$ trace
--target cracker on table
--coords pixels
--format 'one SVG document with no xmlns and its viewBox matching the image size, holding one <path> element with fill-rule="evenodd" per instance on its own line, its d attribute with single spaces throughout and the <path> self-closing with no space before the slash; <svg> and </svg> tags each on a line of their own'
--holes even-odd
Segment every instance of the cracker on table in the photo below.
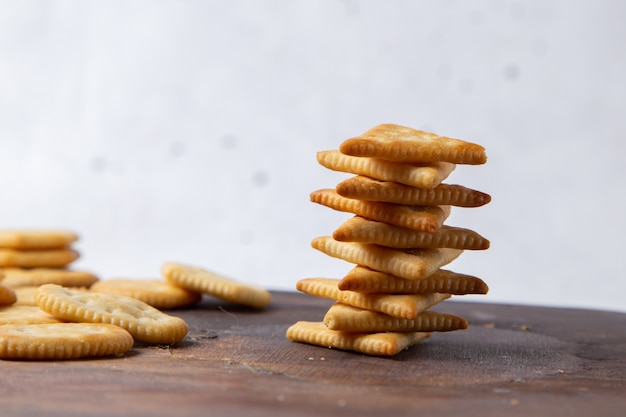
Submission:
<svg viewBox="0 0 626 417">
<path fill-rule="evenodd" d="M 24 286 L 37 286 L 45 284 L 55 284 L 67 287 L 83 287 L 87 288 L 99 280 L 98 276 L 90 272 L 60 268 L 4 268 L 5 277 L 2 283 L 12 288 L 16 288 Z"/>
<path fill-rule="evenodd" d="M 206 294 L 223 300 L 231 303 L 243 305 L 255 308 L 263 308 L 267 306 L 271 303 L 271 294 L 265 289 L 255 285 L 240 282 L 203 268 L 172 262 L 167 262 L 162 266 L 161 271 L 166 280 L 172 283 L 188 290 Z"/>
<path fill-rule="evenodd" d="M 380 312 L 395 317 L 407 319 L 414 319 L 416 315 L 441 302 L 449 298 L 449 294 L 434 293 L 428 294 L 404 294 L 400 295 L 390 294 L 369 294 L 352 291 L 345 291 L 339 290 L 338 285 L 339 280 L 330 278 L 306 278 L 299 280 L 296 284 L 296 289 L 307 294 L 323 298 L 328 298 L 352 306 Z"/>
<path fill-rule="evenodd" d="M 360 265 L 357 265 L 346 274 L 338 283 L 338 289 L 369 293 L 412 294 L 445 293 L 456 295 L 479 294 L 487 294 L 489 288 L 483 280 L 477 277 L 442 269 L 438 270 L 424 279 L 416 280 L 405 279 Z"/>
<path fill-rule="evenodd" d="M 24 268 L 36 268 L 40 267 L 47 268 L 60 268 L 65 267 L 74 261 L 79 258 L 79 253 L 72 249 L 50 249 L 22 250 L 5 248 L 0 250 L 0 267 L 7 268 L 13 267 Z"/>
<path fill-rule="evenodd" d="M 363 176 L 355 176 L 344 180 L 336 185 L 336 190 L 339 195 L 347 198 L 370 201 L 374 201 L 417 206 L 444 205 L 475 208 L 488 204 L 491 200 L 491 195 L 461 185 L 453 184 L 441 184 L 433 188 L 428 189 L 409 186 L 389 181 L 382 181 Z"/>
<path fill-rule="evenodd" d="M 78 239 L 78 235 L 72 231 L 64 230 L 25 230 L 0 230 L 0 248 L 22 249 L 55 249 L 67 247 Z"/>
<path fill-rule="evenodd" d="M 408 163 L 441 162 L 447 162 L 451 163 L 477 165 L 486 163 L 487 159 L 485 148 L 480 145 L 462 140 L 443 136 L 394 124 L 381 124 L 356 137 L 345 140 L 338 149 L 346 155 L 377 158 Z"/>
<path fill-rule="evenodd" d="M 179 342 L 186 336 L 188 329 L 186 322 L 181 318 L 165 314 L 159 310 L 135 298 L 119 295 L 90 292 L 67 288 L 52 284 L 46 284 L 39 287 L 35 294 L 35 301 L 40 308 L 50 314 L 61 319 L 72 322 L 106 323 L 120 326 L 129 332 L 135 340 L 155 344 L 174 344 Z"/>
<path fill-rule="evenodd" d="M 334 189 L 322 189 L 310 193 L 310 201 L 320 204 L 338 211 L 352 213 L 373 220 L 411 229 L 433 233 L 439 229 L 450 214 L 450 206 L 411 206 L 396 204 L 352 199 L 340 196 Z"/>
<path fill-rule="evenodd" d="M 317 160 L 322 166 L 335 171 L 350 173 L 369 177 L 384 181 L 392 181 L 398 183 L 420 188 L 432 188 L 438 185 L 452 173 L 456 166 L 455 164 L 444 162 L 435 162 L 427 164 L 408 164 L 383 160 L 374 158 L 349 156 L 342 153 L 338 150 L 329 150 L 317 152 Z"/>
<path fill-rule="evenodd" d="M 402 278 L 419 280 L 427 277 L 443 266 L 451 262 L 463 253 L 463 250 L 451 248 L 421 249 L 394 249 L 376 245 L 353 242 L 340 242 L 329 236 L 323 236 L 312 239 L 311 246 L 329 256 L 344 260 L 353 264 L 366 266 L 378 271 L 385 272 Z"/>
<path fill-rule="evenodd" d="M 425 232 L 392 225 L 382 222 L 367 219 L 360 216 L 354 216 L 342 223 L 333 233 L 333 238 L 338 241 L 347 242 L 355 242 L 380 245 L 386 247 L 403 249 L 410 248 L 452 248 L 466 250 L 484 250 L 489 248 L 490 241 L 475 231 L 469 229 L 443 225 L 434 233 Z"/>
<path fill-rule="evenodd" d="M 319 346 L 323 347 L 356 352 L 373 356 L 392 356 L 401 352 L 409 347 L 430 336 L 430 333 L 416 332 L 394 332 L 372 333 L 352 333 L 330 330 L 321 322 L 316 322 L 298 321 L 287 329 L 286 336 L 291 341 Z"/>
<path fill-rule="evenodd" d="M 135 298 L 148 304 L 160 310 L 165 310 L 186 307 L 200 301 L 201 297 L 200 293 L 188 290 L 160 279 L 134 279 L 119 278 L 115 279 L 108 279 L 97 282 L 90 287 L 90 291 L 123 295 Z"/>
<path fill-rule="evenodd" d="M 100 357 L 121 355 L 131 349 L 134 343 L 133 337 L 125 330 L 117 326 L 108 324 L 78 323 L 51 323 L 47 324 L 13 325 L 0 326 L 0 359 L 23 360 L 65 360 L 92 357 Z"/>
<path fill-rule="evenodd" d="M 0 308 L 0 326 L 8 324 L 32 324 L 55 323 L 65 322 L 64 321 L 47 313 L 36 306 L 28 305 L 19 305 L 16 304 Z"/>
<path fill-rule="evenodd" d="M 402 319 L 378 312 L 348 305 L 341 303 L 336 303 L 329 308 L 322 321 L 329 329 L 350 332 L 360 332 L 365 333 L 391 331 L 404 332 L 408 331 L 429 332 L 445 332 L 466 329 L 468 325 L 466 320 L 456 315 L 431 311 L 424 311 L 418 314 L 412 319 Z"/>
</svg>

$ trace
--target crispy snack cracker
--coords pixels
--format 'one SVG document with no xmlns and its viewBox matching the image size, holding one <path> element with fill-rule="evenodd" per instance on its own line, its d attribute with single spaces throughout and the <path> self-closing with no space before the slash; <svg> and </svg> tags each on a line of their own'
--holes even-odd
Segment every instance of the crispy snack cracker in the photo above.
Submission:
<svg viewBox="0 0 626 417">
<path fill-rule="evenodd" d="M 461 207 L 477 207 L 482 206 L 490 202 L 492 198 L 488 194 L 459 185 L 451 184 L 441 184 L 431 189 L 419 188 L 388 181 L 382 181 L 362 176 L 355 176 L 338 183 L 335 189 L 339 195 L 347 198 L 370 201 L 374 201 L 417 206 L 447 205 Z"/>
<path fill-rule="evenodd" d="M 393 275 L 377 271 L 362 265 L 358 265 L 351 270 L 339 282 L 337 287 L 341 290 L 348 290 L 367 293 L 412 294 L 445 293 L 455 295 L 478 294 L 486 294 L 489 289 L 486 283 L 479 278 L 442 269 L 438 270 L 424 279 L 416 280 L 403 279 Z"/>
<path fill-rule="evenodd" d="M 53 284 L 47 284 L 39 287 L 35 294 L 35 301 L 40 308 L 50 314 L 64 320 L 74 322 L 107 323 L 119 326 L 128 331 L 135 340 L 149 343 L 162 344 L 174 344 L 179 342 L 186 336 L 188 329 L 186 322 L 181 318 L 168 315 L 153 307 L 134 298 L 118 295 L 81 291 L 63 287 Z"/>
<path fill-rule="evenodd" d="M 7 248 L 23 250 L 28 249 L 54 249 L 65 248 L 78 239 L 78 237 L 74 232 L 63 230 L 0 230 L 0 248 Z"/>
<path fill-rule="evenodd" d="M 433 233 L 437 231 L 448 217 L 450 213 L 450 206 L 411 206 L 381 202 L 365 201 L 343 197 L 338 194 L 334 189 L 323 189 L 312 192 L 309 197 L 311 201 L 339 211 L 351 213 L 373 220 L 411 229 Z"/>
<path fill-rule="evenodd" d="M 392 356 L 397 354 L 420 341 L 429 337 L 430 333 L 414 332 L 394 332 L 372 333 L 352 333 L 330 330 L 322 322 L 314 322 L 298 321 L 287 329 L 286 336 L 291 341 L 310 344 L 323 347 L 356 352 L 373 356 Z"/>
<path fill-rule="evenodd" d="M 467 328 L 468 324 L 466 320 L 455 315 L 430 311 L 419 312 L 414 319 L 402 319 L 390 316 L 385 314 L 340 303 L 335 303 L 328 311 L 325 316 L 323 322 L 330 330 L 339 330 L 349 332 L 364 332 L 369 333 L 374 332 L 397 331 L 404 332 L 408 331 L 429 332 L 442 332 L 459 330 Z"/>
<path fill-rule="evenodd" d="M 201 268 L 170 262 L 163 264 L 161 271 L 166 280 L 174 284 L 192 291 L 202 293 L 236 304 L 244 305 L 255 308 L 263 308 L 270 304 L 271 300 L 271 294 L 266 290 L 257 286 L 245 283 L 241 283 L 216 273 Z"/>
<path fill-rule="evenodd" d="M 134 343 L 133 338 L 127 331 L 117 326 L 106 324 L 80 323 L 56 323 L 52 324 L 10 325 L 0 326 L 0 358 L 16 360 L 62 360 L 120 355 L 131 349 Z"/>
<path fill-rule="evenodd" d="M 332 299 L 341 303 L 361 308 L 380 312 L 395 317 L 412 320 L 420 313 L 450 297 L 450 295 L 437 293 L 427 294 L 396 295 L 390 294 L 369 294 L 352 291 L 343 291 L 339 290 L 338 285 L 339 280 L 328 278 L 308 278 L 297 281 L 296 288 L 300 291 L 318 297 Z"/>
<path fill-rule="evenodd" d="M 89 287 L 99 280 L 98 276 L 90 272 L 73 270 L 58 268 L 4 268 L 5 279 L 1 282 L 9 287 L 16 288 L 26 286 L 37 286 L 50 283 L 60 285 L 66 287 Z"/>
<path fill-rule="evenodd" d="M 466 250 L 484 250 L 489 248 L 491 242 L 473 230 L 443 225 L 435 233 L 424 232 L 366 219 L 360 216 L 355 216 L 342 223 L 333 233 L 333 238 L 338 241 L 347 242 L 355 242 L 373 244 L 394 248 L 404 249 L 409 248 L 452 248 Z"/>
<path fill-rule="evenodd" d="M 0 267 L 36 268 L 40 267 L 49 268 L 60 268 L 65 267 L 78 258 L 80 254 L 76 251 L 71 249 L 53 249 L 31 250 L 0 249 Z"/>
<path fill-rule="evenodd" d="M 54 323 L 59 323 L 64 321 L 47 313 L 36 306 L 20 305 L 12 305 L 10 306 L 0 308 L 0 326 L 8 324 L 17 324 L 24 325 L 31 324 Z"/>
<path fill-rule="evenodd" d="M 100 281 L 91 286 L 90 291 L 123 295 L 138 299 L 158 309 L 163 310 L 185 307 L 200 301 L 201 297 L 200 293 L 188 290 L 159 279 L 126 279 L 120 278 Z"/>
<path fill-rule="evenodd" d="M 480 145 L 458 139 L 450 138 L 394 124 L 382 124 L 371 129 L 357 137 L 345 140 L 340 146 L 339 150 L 346 155 L 377 158 L 408 163 L 440 162 L 441 161 L 459 164 L 467 164 L 476 165 L 486 163 L 487 159 L 484 147 Z"/>
<path fill-rule="evenodd" d="M 448 177 L 455 168 L 455 164 L 443 162 L 435 162 L 427 164 L 407 164 L 366 157 L 355 157 L 343 154 L 337 150 L 331 150 L 327 151 L 322 151 L 317 153 L 317 160 L 322 166 L 335 171 L 350 173 L 369 177 L 384 181 L 390 181 L 420 188 L 433 188 L 438 185 Z"/>
<path fill-rule="evenodd" d="M 16 306 L 36 306 L 34 295 L 39 286 L 24 286 L 13 288 L 17 298 L 16 302 L 13 304 Z"/>
<path fill-rule="evenodd" d="M 339 242 L 328 236 L 323 236 L 312 239 L 311 246 L 330 256 L 355 264 L 369 267 L 375 270 L 385 272 L 403 278 L 417 280 L 425 278 L 433 273 L 441 267 L 451 262 L 461 254 L 464 250 L 448 248 L 428 249 L 407 249 L 403 250 L 388 248 L 382 246 L 352 242 Z"/>
<path fill-rule="evenodd" d="M 0 284 L 0 306 L 4 306 L 13 304 L 17 301 L 17 297 L 14 291 L 10 288 L 2 284 Z"/>
</svg>

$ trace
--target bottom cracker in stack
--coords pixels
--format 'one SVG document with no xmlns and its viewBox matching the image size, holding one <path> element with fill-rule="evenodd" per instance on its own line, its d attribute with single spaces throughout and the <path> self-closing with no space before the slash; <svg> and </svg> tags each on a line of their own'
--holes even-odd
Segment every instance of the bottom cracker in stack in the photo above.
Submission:
<svg viewBox="0 0 626 417">
<path fill-rule="evenodd" d="M 467 320 L 457 316 L 429 310 L 453 295 L 488 293 L 488 286 L 479 278 L 441 269 L 467 250 L 480 250 L 489 248 L 489 241 L 472 230 L 443 225 L 450 213 L 450 206 L 478 207 L 491 201 L 489 195 L 457 185 L 441 184 L 458 163 L 480 164 L 486 161 L 483 148 L 471 143 L 421 132 L 395 125 L 381 125 L 367 132 L 361 137 L 346 141 L 339 151 L 318 152 L 318 161 L 328 168 L 358 175 L 341 183 L 334 189 L 319 190 L 311 194 L 312 201 L 337 210 L 355 214 L 330 236 L 318 237 L 312 241 L 312 247 L 328 255 L 357 265 L 342 279 L 311 278 L 298 281 L 296 289 L 311 295 L 336 300 L 321 322 L 297 322 L 287 330 L 287 338 L 293 341 L 380 356 L 391 356 L 430 336 L 431 332 L 444 332 L 468 328 Z M 351 152 L 350 141 L 366 142 L 365 151 Z"/>
</svg>

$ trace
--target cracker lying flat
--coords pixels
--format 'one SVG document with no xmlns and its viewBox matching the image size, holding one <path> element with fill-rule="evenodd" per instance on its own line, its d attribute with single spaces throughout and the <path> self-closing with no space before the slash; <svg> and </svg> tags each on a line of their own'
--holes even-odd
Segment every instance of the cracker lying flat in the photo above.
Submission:
<svg viewBox="0 0 626 417">
<path fill-rule="evenodd" d="M 36 268 L 40 267 L 49 268 L 58 268 L 65 267 L 78 258 L 80 254 L 76 251 L 71 249 L 55 249 L 33 250 L 0 249 L 0 267 Z"/>
<path fill-rule="evenodd" d="M 428 164 L 415 165 L 389 161 L 373 158 L 361 157 L 357 157 L 346 155 L 337 150 L 330 150 L 328 151 L 322 151 L 317 153 L 317 160 L 323 166 L 331 170 L 361 175 L 385 181 L 390 181 L 420 188 L 432 188 L 438 185 L 448 177 L 455 168 L 455 164 L 443 162 L 435 162 Z"/>
<path fill-rule="evenodd" d="M 91 291 L 98 292 L 123 295 L 135 298 L 161 310 L 185 307 L 200 301 L 201 297 L 200 293 L 185 289 L 162 280 L 154 279 L 123 279 L 109 279 L 98 282 L 91 286 Z"/>
<path fill-rule="evenodd" d="M 451 184 L 441 184 L 431 189 L 419 188 L 388 181 L 382 181 L 362 176 L 355 176 L 338 183 L 335 189 L 339 195 L 347 198 L 371 201 L 375 201 L 417 206 L 444 205 L 463 207 L 477 207 L 482 206 L 490 202 L 492 198 L 488 194 L 459 185 Z"/>
<path fill-rule="evenodd" d="M 64 320 L 73 322 L 106 323 L 117 325 L 128 331 L 135 340 L 158 344 L 174 344 L 182 340 L 187 333 L 188 329 L 186 322 L 181 318 L 168 315 L 149 305 L 132 297 L 83 291 L 66 288 L 53 284 L 47 284 L 39 287 L 35 294 L 35 301 L 40 308 L 50 314 Z"/>
<path fill-rule="evenodd" d="M 396 295 L 390 294 L 369 294 L 352 291 L 341 291 L 338 287 L 339 279 L 323 278 L 308 278 L 297 281 L 296 286 L 298 290 L 313 296 L 332 299 L 341 303 L 364 309 L 376 311 L 386 314 L 390 316 L 412 320 L 420 313 L 450 297 L 450 295 L 437 293 L 427 294 Z"/>
<path fill-rule="evenodd" d="M 438 270 L 424 279 L 416 280 L 405 279 L 382 272 L 376 271 L 364 266 L 358 265 L 351 270 L 339 282 L 337 287 L 341 290 L 348 290 L 369 293 L 412 294 L 443 293 L 448 293 L 454 295 L 479 294 L 486 294 L 489 289 L 486 283 L 479 278 L 442 269 Z"/>
<path fill-rule="evenodd" d="M 120 355 L 133 348 L 133 337 L 125 330 L 117 326 L 107 324 L 77 323 L 55 323 L 53 324 L 10 325 L 0 326 L 0 358 L 18 360 L 62 360 Z"/>
<path fill-rule="evenodd" d="M 450 206 L 411 206 L 379 202 L 368 201 L 346 198 L 341 196 L 333 189 L 323 189 L 312 192 L 309 197 L 311 201 L 339 211 L 352 213 L 373 220 L 411 229 L 433 233 L 439 229 L 450 214 Z"/>
<path fill-rule="evenodd" d="M 14 291 L 10 288 L 4 285 L 0 284 L 0 306 L 4 306 L 13 304 L 17 301 L 17 297 Z"/>
<path fill-rule="evenodd" d="M 386 160 L 410 163 L 436 162 L 441 161 L 459 164 L 467 164 L 476 165 L 486 163 L 487 159 L 484 147 L 477 144 L 458 139 L 446 137 L 394 124 L 382 124 L 371 129 L 357 137 L 345 140 L 340 146 L 339 150 L 346 155 L 378 158 Z"/>
<path fill-rule="evenodd" d="M 366 266 L 378 271 L 385 272 L 403 278 L 417 280 L 425 278 L 433 273 L 443 266 L 451 262 L 461 254 L 464 250 L 448 248 L 428 249 L 393 249 L 375 245 L 352 242 L 339 242 L 328 236 L 323 236 L 312 239 L 311 246 L 332 257 L 338 258 L 354 264 Z"/>
<path fill-rule="evenodd" d="M 381 313 L 347 305 L 340 303 L 335 303 L 328 311 L 324 317 L 323 323 L 331 330 L 339 330 L 349 332 L 364 332 L 369 333 L 373 332 L 396 331 L 404 332 L 408 331 L 427 332 L 442 332 L 453 331 L 467 328 L 468 324 L 466 320 L 455 315 L 430 311 L 425 311 L 417 314 L 415 318 L 410 320 L 397 318 Z"/>
<path fill-rule="evenodd" d="M 491 242 L 473 230 L 443 225 L 435 233 L 424 232 L 366 219 L 360 216 L 355 216 L 342 223 L 333 233 L 333 238 L 338 241 L 374 244 L 394 248 L 451 248 L 467 250 L 484 250 L 489 248 Z"/>
<path fill-rule="evenodd" d="M 245 283 L 241 283 L 216 273 L 201 268 L 170 262 L 163 264 L 161 271 L 166 280 L 174 284 L 192 291 L 202 293 L 236 304 L 244 305 L 255 308 L 263 308 L 270 304 L 271 300 L 271 294 L 266 290 L 257 286 Z"/>
<path fill-rule="evenodd" d="M 99 280 L 98 276 L 90 272 L 56 268 L 4 268 L 5 277 L 2 283 L 10 287 L 15 288 L 25 286 L 37 286 L 50 283 L 60 285 L 66 287 L 89 287 Z"/>
<path fill-rule="evenodd" d="M 22 325 L 33 324 L 56 323 L 64 322 L 62 320 L 47 313 L 36 306 L 16 305 L 12 305 L 10 306 L 0 308 L 0 326 L 8 324 L 18 324 Z"/>
<path fill-rule="evenodd" d="M 298 321 L 287 329 L 286 336 L 291 341 L 310 344 L 323 347 L 356 352 L 373 356 L 392 356 L 397 354 L 420 341 L 429 337 L 430 333 L 412 332 L 389 332 L 368 334 L 366 333 L 352 333 L 330 330 L 321 322 L 314 322 Z"/>
<path fill-rule="evenodd" d="M 25 249 L 41 249 L 64 248 L 77 240 L 78 236 L 74 232 L 63 230 L 0 230 L 0 248 Z"/>
</svg>

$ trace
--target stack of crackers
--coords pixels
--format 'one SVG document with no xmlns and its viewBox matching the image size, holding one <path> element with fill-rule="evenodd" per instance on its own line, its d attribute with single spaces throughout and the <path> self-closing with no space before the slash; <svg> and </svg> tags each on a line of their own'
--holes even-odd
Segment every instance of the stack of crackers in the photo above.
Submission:
<svg viewBox="0 0 626 417">
<path fill-rule="evenodd" d="M 442 269 L 467 250 L 486 250 L 490 242 L 473 230 L 445 224 L 452 207 L 480 207 L 491 201 L 490 195 L 463 186 L 443 183 L 458 164 L 479 165 L 487 162 L 485 150 L 481 145 L 392 124 L 383 124 L 341 144 L 339 150 L 322 151 L 317 154 L 318 163 L 329 169 L 355 175 L 336 185 L 335 189 L 323 189 L 311 193 L 311 201 L 353 215 L 336 229 L 331 236 L 316 237 L 312 242 L 313 247 L 329 256 L 344 260 L 355 265 L 343 278 L 309 278 L 300 280 L 296 286 L 298 290 L 311 295 L 336 300 L 320 322 L 298 321 L 287 330 L 287 338 L 293 341 L 373 355 L 388 356 L 394 355 L 437 332 L 467 329 L 468 322 L 460 317 L 430 309 L 453 295 L 486 294 L 489 288 L 480 278 Z"/>
</svg>

